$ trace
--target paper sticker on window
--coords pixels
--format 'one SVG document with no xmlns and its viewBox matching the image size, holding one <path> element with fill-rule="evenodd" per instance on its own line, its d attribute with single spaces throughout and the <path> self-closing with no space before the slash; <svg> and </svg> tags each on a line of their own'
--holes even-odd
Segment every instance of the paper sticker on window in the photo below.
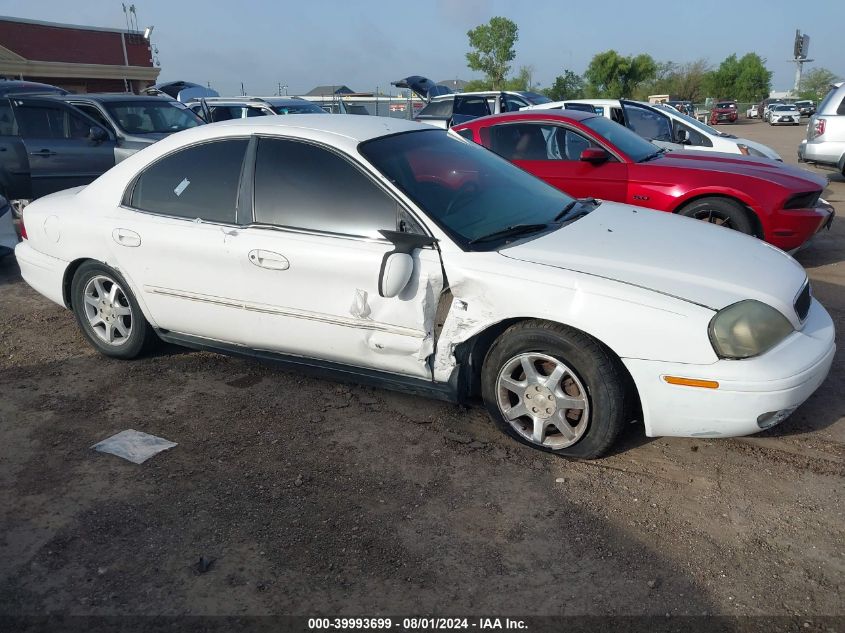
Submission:
<svg viewBox="0 0 845 633">
<path fill-rule="evenodd" d="M 190 184 L 190 181 L 185 177 L 174 190 L 174 193 L 179 197 Z"/>
</svg>

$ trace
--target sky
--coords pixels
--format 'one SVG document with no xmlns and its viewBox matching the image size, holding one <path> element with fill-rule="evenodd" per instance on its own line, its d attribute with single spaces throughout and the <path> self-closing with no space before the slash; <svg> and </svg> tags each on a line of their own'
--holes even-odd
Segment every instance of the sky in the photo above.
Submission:
<svg viewBox="0 0 845 633">
<path fill-rule="evenodd" d="M 774 90 L 786 90 L 792 87 L 795 67 L 789 60 L 796 28 L 811 35 L 810 56 L 815 61 L 804 68 L 824 67 L 845 78 L 845 0 L 815 0 L 805 5 L 789 0 L 648 2 L 627 0 L 576 2 L 572 0 L 392 0 L 244 0 L 236 1 L 134 0 L 140 28 L 154 24 L 152 39 L 162 66 L 160 81 L 181 79 L 210 85 L 224 95 L 240 94 L 242 81 L 248 95 L 275 95 L 282 84 L 291 95 L 304 93 L 317 85 L 345 84 L 357 92 L 390 91 L 390 81 L 419 73 L 436 81 L 456 78 L 470 79 L 481 75 L 467 69 L 465 54 L 469 50 L 466 32 L 498 15 L 511 19 L 520 27 L 513 72 L 523 65 L 532 67 L 534 81 L 547 88 L 565 68 L 582 74 L 594 54 L 612 48 L 623 54 L 650 53 L 657 61 L 689 62 L 703 57 L 715 66 L 728 55 L 755 52 L 767 60 Z M 0 15 L 91 26 L 126 27 L 120 0 L 0 0 Z"/>
</svg>

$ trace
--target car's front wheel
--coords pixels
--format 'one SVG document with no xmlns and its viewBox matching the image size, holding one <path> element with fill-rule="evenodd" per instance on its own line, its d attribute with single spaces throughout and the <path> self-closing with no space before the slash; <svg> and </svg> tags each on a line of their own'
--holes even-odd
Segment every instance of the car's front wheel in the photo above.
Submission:
<svg viewBox="0 0 845 633">
<path fill-rule="evenodd" d="M 82 264 L 73 277 L 71 288 L 71 303 L 79 326 L 88 341 L 102 354 L 116 358 L 129 359 L 137 357 L 156 337 L 141 311 L 137 301 L 122 276 L 111 268 L 98 262 L 89 261 Z"/>
<path fill-rule="evenodd" d="M 694 201 L 678 211 L 679 215 L 704 221 L 751 235 L 755 234 L 753 222 L 745 208 L 739 203 L 729 199 L 714 197 L 706 197 Z"/>
<path fill-rule="evenodd" d="M 482 368 L 482 388 L 485 405 L 492 418 L 503 431 L 521 442 L 540 450 L 577 458 L 597 458 L 611 447 L 626 423 L 626 415 L 630 410 L 628 381 L 621 363 L 600 343 L 582 332 L 562 325 L 540 321 L 525 321 L 512 326 L 497 339 L 488 352 Z"/>
</svg>

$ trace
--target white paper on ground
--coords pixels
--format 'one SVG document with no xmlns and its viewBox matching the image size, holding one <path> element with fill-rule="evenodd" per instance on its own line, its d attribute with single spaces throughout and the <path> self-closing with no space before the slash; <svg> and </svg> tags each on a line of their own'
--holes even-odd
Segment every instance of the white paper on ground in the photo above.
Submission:
<svg viewBox="0 0 845 633">
<path fill-rule="evenodd" d="M 141 464 L 148 459 L 158 453 L 176 446 L 178 444 L 162 438 L 132 429 L 128 429 L 112 436 L 92 446 L 94 450 L 115 455 L 137 464 Z"/>
</svg>

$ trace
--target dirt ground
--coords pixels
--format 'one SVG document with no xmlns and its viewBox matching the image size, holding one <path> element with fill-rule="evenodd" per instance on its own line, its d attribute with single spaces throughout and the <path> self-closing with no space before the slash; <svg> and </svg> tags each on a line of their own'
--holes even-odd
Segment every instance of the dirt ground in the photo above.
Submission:
<svg viewBox="0 0 845 633">
<path fill-rule="evenodd" d="M 845 614 L 845 361 L 839 352 L 827 383 L 785 423 L 759 436 L 731 440 L 649 439 L 633 424 L 613 455 L 594 462 L 570 461 L 535 452 L 500 435 L 482 412 L 386 391 L 342 385 L 213 354 L 170 348 L 133 363 L 105 359 L 84 343 L 71 314 L 40 297 L 21 280 L 14 257 L 0 261 L 0 614 L 345 614 L 784 615 L 815 626 L 813 617 Z M 840 211 L 839 222 L 798 257 L 841 332 L 845 329 L 845 179 L 828 171 L 832 180 L 826 196 Z M 179 444 L 140 466 L 89 450 L 92 444 L 129 427 L 164 437 Z M 804 128 L 779 128 L 743 121 L 729 131 L 771 144 L 791 163 Z M 196 564 L 201 556 L 214 563 L 202 572 Z"/>
</svg>

